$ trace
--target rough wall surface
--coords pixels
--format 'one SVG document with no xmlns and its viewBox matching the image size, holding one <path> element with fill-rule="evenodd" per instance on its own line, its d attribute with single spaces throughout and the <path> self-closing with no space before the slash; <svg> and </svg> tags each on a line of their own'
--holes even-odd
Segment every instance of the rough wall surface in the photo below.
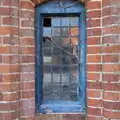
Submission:
<svg viewBox="0 0 120 120">
<path fill-rule="evenodd" d="M 35 45 L 34 24 L 35 6 L 45 1 L 46 0 L 1 0 L 0 3 L 0 120 L 55 120 L 84 120 L 85 118 L 78 114 L 56 115 L 36 115 L 35 110 L 35 71 L 34 67 L 35 63 Z M 120 0 L 90 0 L 86 2 L 85 6 L 87 10 L 87 114 L 86 120 L 120 120 L 120 34 Z"/>
</svg>

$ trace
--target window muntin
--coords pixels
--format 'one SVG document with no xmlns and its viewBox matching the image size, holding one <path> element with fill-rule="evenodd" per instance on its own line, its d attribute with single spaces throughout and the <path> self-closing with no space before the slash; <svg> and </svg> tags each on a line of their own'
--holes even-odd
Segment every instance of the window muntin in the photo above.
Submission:
<svg viewBox="0 0 120 120">
<path fill-rule="evenodd" d="M 61 100 L 77 101 L 79 96 L 79 69 L 80 53 L 79 44 L 78 40 L 79 42 L 79 17 L 77 16 L 71 17 L 67 16 L 65 17 L 61 17 L 55 16 L 57 17 L 44 17 L 43 20 L 44 21 L 43 28 L 43 37 L 44 35 L 43 44 L 43 103 L 44 101 L 55 100 Z M 49 19 L 50 21 L 49 25 L 46 26 L 45 22 Z"/>
</svg>

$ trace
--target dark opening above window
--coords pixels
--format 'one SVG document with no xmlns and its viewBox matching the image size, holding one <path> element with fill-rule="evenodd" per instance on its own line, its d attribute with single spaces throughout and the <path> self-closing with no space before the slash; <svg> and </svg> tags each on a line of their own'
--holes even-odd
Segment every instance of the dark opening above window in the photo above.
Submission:
<svg viewBox="0 0 120 120">
<path fill-rule="evenodd" d="M 51 26 L 51 18 L 46 18 L 48 17 L 44 18 L 43 23 L 45 27 L 47 27 Z"/>
</svg>

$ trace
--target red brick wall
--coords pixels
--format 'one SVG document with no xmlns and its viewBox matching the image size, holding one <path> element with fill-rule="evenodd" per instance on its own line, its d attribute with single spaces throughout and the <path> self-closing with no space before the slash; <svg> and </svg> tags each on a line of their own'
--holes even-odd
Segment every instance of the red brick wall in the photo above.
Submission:
<svg viewBox="0 0 120 120">
<path fill-rule="evenodd" d="M 120 1 L 118 0 L 103 0 L 102 3 L 102 41 L 103 63 L 103 86 L 104 90 L 103 97 L 103 115 L 105 119 L 120 119 Z"/>
<path fill-rule="evenodd" d="M 0 120 L 13 120 L 17 119 L 24 120 L 35 120 L 36 115 L 35 114 L 35 71 L 34 67 L 35 63 L 35 46 L 34 25 L 35 5 L 40 3 L 40 0 L 1 0 L 0 3 Z M 116 120 L 120 119 L 120 71 L 120 23 L 120 0 L 88 0 L 85 6 L 87 10 L 87 72 L 87 120 Z M 37 120 L 38 119 L 45 120 L 62 120 L 60 119 L 67 120 L 84 120 L 84 118 L 79 115 L 52 115 L 50 116 L 38 116 Z"/>
</svg>

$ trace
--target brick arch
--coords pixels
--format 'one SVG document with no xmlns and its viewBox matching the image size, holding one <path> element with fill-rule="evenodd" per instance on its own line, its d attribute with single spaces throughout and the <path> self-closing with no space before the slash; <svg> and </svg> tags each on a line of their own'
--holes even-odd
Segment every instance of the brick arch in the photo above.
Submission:
<svg viewBox="0 0 120 120">
<path fill-rule="evenodd" d="M 48 1 L 50 0 L 31 0 L 35 5 L 35 6 L 39 4 L 43 4 L 41 3 Z M 88 0 L 77 0 L 83 3 L 84 3 Z"/>
</svg>

